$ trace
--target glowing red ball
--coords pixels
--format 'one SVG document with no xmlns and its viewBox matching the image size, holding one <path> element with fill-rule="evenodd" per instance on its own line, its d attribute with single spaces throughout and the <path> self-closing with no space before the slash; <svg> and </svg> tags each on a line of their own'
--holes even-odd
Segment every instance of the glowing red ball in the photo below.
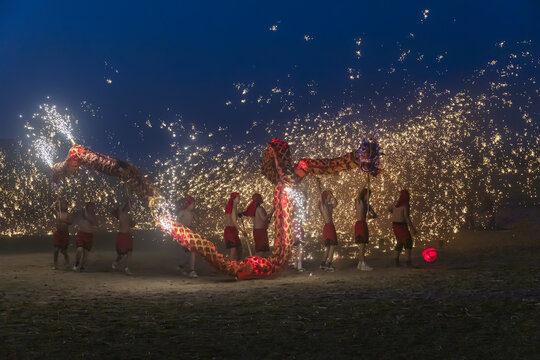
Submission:
<svg viewBox="0 0 540 360">
<path fill-rule="evenodd" d="M 437 257 L 437 251 L 433 248 L 427 248 L 423 251 L 422 255 L 425 261 L 429 262 L 433 262 Z"/>
</svg>

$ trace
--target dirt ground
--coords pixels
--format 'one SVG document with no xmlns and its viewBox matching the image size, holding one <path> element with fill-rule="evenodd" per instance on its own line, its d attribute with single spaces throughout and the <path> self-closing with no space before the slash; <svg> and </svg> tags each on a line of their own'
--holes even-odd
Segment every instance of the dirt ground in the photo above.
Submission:
<svg viewBox="0 0 540 360">
<path fill-rule="evenodd" d="M 137 233 L 132 270 L 136 276 L 128 277 L 109 268 L 114 256 L 114 234 L 101 234 L 97 240 L 85 273 L 75 273 L 70 270 L 52 270 L 52 239 L 45 237 L 29 237 L 0 240 L 0 359 L 107 359 L 111 358 L 148 359 L 422 359 L 536 359 L 540 342 L 540 209 L 533 209 L 534 215 L 516 222 L 508 230 L 465 232 L 438 249 L 439 257 L 433 264 L 420 259 L 422 248 L 413 249 L 414 269 L 394 268 L 390 253 L 375 252 L 368 258 L 375 271 L 360 273 L 349 259 L 336 262 L 336 273 L 324 273 L 317 269 L 318 262 L 307 262 L 308 271 L 301 274 L 288 268 L 272 280 L 238 281 L 217 273 L 207 265 L 199 262 L 200 279 L 189 279 L 174 268 L 186 255 L 175 243 L 164 241 L 158 233 Z"/>
</svg>

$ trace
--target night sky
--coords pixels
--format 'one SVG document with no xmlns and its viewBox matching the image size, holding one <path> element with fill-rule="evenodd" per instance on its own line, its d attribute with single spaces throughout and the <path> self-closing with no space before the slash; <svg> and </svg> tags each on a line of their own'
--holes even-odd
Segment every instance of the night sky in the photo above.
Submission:
<svg viewBox="0 0 540 360">
<path fill-rule="evenodd" d="M 445 87 L 463 87 L 462 79 L 498 56 L 502 49 L 495 44 L 532 40 L 532 48 L 537 55 L 540 41 L 540 2 L 531 0 L 503 1 L 382 1 L 376 2 L 342 1 L 338 2 L 314 1 L 151 2 L 144 1 L 52 1 L 42 2 L 17 0 L 0 2 L 0 138 L 23 138 L 25 124 L 44 102 L 67 108 L 80 121 L 77 127 L 84 135 L 85 143 L 104 152 L 110 152 L 111 137 L 121 142 L 126 153 L 141 151 L 136 124 L 143 127 L 147 120 L 182 121 L 210 129 L 220 126 L 233 126 L 229 136 L 241 143 L 245 129 L 255 121 L 276 121 L 285 123 L 295 117 L 367 101 L 376 87 L 387 81 L 385 91 L 399 97 L 402 76 L 380 75 L 395 64 L 403 51 L 410 48 L 412 56 L 401 66 L 407 68 L 407 77 L 416 83 L 435 81 Z M 150 131 L 144 139 L 144 153 L 160 152 L 166 145 L 160 132 Z M 276 88 L 295 93 L 284 100 L 281 94 L 271 93 Z M 261 97 L 272 101 L 263 105 L 256 101 Z M 419 53 L 424 55 L 426 61 L 415 61 Z M 286 106 L 292 99 L 295 103 L 291 110 Z M 262 136 L 255 141 L 266 142 L 268 138 Z M 241 92 L 245 87 L 250 91 L 243 96 Z M 351 81 L 350 74 L 360 77 Z"/>
</svg>

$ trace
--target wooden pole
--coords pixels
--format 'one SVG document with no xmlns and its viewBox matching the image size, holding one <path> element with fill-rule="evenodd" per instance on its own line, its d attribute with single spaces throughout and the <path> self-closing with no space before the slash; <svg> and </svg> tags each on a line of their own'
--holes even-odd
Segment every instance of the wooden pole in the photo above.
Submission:
<svg viewBox="0 0 540 360">
<path fill-rule="evenodd" d="M 369 202 L 371 194 L 370 183 L 370 175 L 368 171 L 367 176 L 368 192 L 368 196 L 366 202 L 366 206 L 367 210 L 366 215 L 366 220 L 369 213 Z"/>
<path fill-rule="evenodd" d="M 245 241 L 248 248 L 248 249 L 250 256 L 253 256 L 250 245 L 249 241 L 246 237 Z M 246 232 L 244 223 L 243 218 L 241 218 L 241 222 L 244 233 L 247 234 L 247 232 Z"/>
</svg>

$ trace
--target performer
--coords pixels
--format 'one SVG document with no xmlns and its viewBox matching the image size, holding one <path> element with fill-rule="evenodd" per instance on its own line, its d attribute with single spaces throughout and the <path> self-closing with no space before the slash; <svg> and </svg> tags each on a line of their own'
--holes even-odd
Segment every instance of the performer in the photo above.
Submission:
<svg viewBox="0 0 540 360">
<path fill-rule="evenodd" d="M 406 262 L 407 267 L 412 267 L 411 260 L 411 252 L 413 244 L 413 240 L 411 234 L 415 235 L 417 232 L 410 218 L 410 195 L 407 189 L 401 191 L 398 201 L 395 204 L 390 206 L 389 210 L 392 214 L 392 226 L 397 242 L 395 250 L 395 265 L 400 267 L 399 257 L 403 248 L 405 248 Z"/>
<path fill-rule="evenodd" d="M 268 226 L 273 215 L 274 209 L 268 214 L 262 205 L 263 203 L 263 199 L 261 195 L 255 192 L 252 197 L 252 201 L 246 210 L 242 215 L 248 216 L 253 218 L 253 235 L 255 246 L 255 251 L 258 256 L 262 256 L 264 252 L 269 252 Z"/>
<path fill-rule="evenodd" d="M 72 223 L 70 214 L 69 214 L 67 201 L 59 197 L 51 206 L 50 208 L 55 214 L 56 229 L 53 235 L 54 247 L 55 248 L 53 257 L 54 261 L 53 270 L 59 269 L 57 265 L 59 251 L 64 257 L 64 266 L 69 266 L 69 257 L 67 252 L 67 248 L 69 244 L 69 227 Z"/>
<path fill-rule="evenodd" d="M 195 198 L 191 196 L 187 196 L 187 197 L 179 208 L 177 212 L 177 221 L 181 224 L 188 228 L 192 229 L 193 224 L 194 220 L 194 215 L 193 211 L 195 207 L 196 203 Z M 198 275 L 195 269 L 196 253 L 192 252 L 185 248 L 185 252 L 190 254 L 188 259 L 190 272 L 189 275 L 190 278 L 197 278 Z M 186 263 L 178 266 L 178 269 L 183 271 L 187 265 L 187 260 Z"/>
<path fill-rule="evenodd" d="M 76 261 L 72 271 L 84 271 L 88 256 L 88 252 L 92 250 L 94 233 L 96 230 L 98 224 L 95 213 L 95 204 L 92 202 L 87 202 L 82 212 L 82 215 L 78 225 L 78 231 L 76 237 L 77 250 L 76 255 Z"/>
<path fill-rule="evenodd" d="M 112 264 L 112 270 L 117 270 L 119 263 L 125 255 L 126 261 L 126 266 L 124 269 L 125 275 L 132 275 L 130 269 L 133 247 L 133 241 L 132 228 L 134 227 L 135 223 L 131 215 L 131 202 L 129 198 L 127 198 L 123 205 L 117 207 L 110 212 L 119 222 L 119 231 L 116 240 L 116 246 L 117 258 Z"/>
<path fill-rule="evenodd" d="M 371 195 L 371 191 L 364 187 L 359 193 L 355 200 L 356 220 L 354 231 L 355 237 L 355 243 L 359 245 L 359 262 L 357 266 L 358 270 L 365 271 L 370 271 L 374 269 L 365 263 L 365 254 L 366 246 L 369 241 L 369 233 L 366 220 L 368 216 L 375 219 L 377 216 L 373 209 L 369 204 L 369 198 Z"/>
<path fill-rule="evenodd" d="M 336 230 L 334 225 L 332 216 L 334 207 L 337 207 L 337 201 L 331 192 L 326 190 L 321 193 L 321 196 L 318 206 L 325 223 L 323 230 L 323 242 L 326 248 L 320 267 L 320 269 L 330 272 L 336 271 L 332 264 L 335 248 L 338 244 Z"/>
<path fill-rule="evenodd" d="M 226 248 L 230 250 L 230 259 L 234 261 L 238 261 L 241 257 L 242 251 L 242 245 L 239 236 L 240 227 L 238 223 L 238 211 L 237 209 L 240 196 L 237 192 L 232 192 L 225 208 L 224 224 L 225 223 L 224 235 L 224 239 L 226 244 Z M 246 232 L 242 231 L 243 236 L 247 236 Z"/>
</svg>

